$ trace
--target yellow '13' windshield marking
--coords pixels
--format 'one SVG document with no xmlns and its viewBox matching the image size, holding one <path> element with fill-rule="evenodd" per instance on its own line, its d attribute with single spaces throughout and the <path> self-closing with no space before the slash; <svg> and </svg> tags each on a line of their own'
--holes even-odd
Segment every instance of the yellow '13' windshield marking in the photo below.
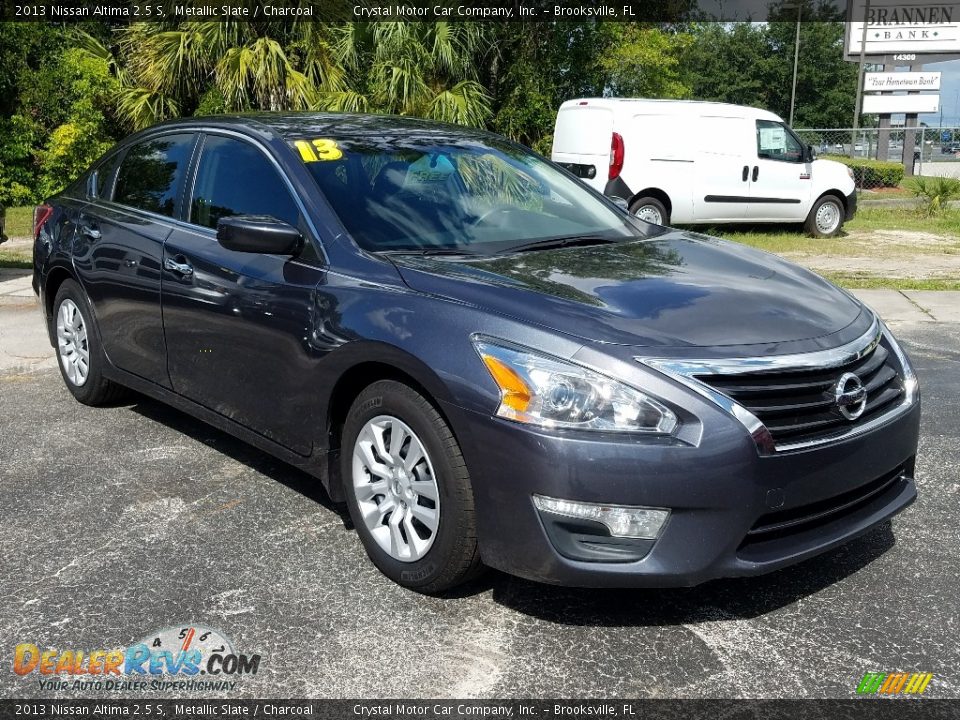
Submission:
<svg viewBox="0 0 960 720">
<path fill-rule="evenodd" d="M 331 161 L 340 159 L 343 155 L 337 144 L 334 140 L 322 138 L 310 140 L 298 140 L 293 143 L 299 152 L 303 161 L 307 163 L 321 161 Z"/>
</svg>

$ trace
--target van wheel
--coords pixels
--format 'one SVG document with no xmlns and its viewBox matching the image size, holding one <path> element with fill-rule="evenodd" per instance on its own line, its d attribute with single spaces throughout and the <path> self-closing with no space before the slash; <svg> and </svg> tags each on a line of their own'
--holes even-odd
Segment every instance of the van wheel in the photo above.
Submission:
<svg viewBox="0 0 960 720">
<path fill-rule="evenodd" d="M 630 212 L 639 219 L 658 225 L 667 225 L 670 220 L 668 211 L 662 202 L 655 198 L 650 196 L 638 198 L 630 207 Z"/>
<path fill-rule="evenodd" d="M 367 554 L 378 569 L 397 584 L 422 593 L 439 593 L 474 578 L 482 569 L 478 550 L 472 488 L 469 474 L 455 436 L 431 403 L 411 387 L 391 380 L 381 380 L 364 389 L 353 403 L 342 431 L 341 472 L 348 509 Z"/>
<path fill-rule="evenodd" d="M 805 222 L 804 228 L 808 234 L 814 237 L 832 237 L 838 234 L 844 221 L 845 209 L 841 201 L 833 195 L 824 195 L 814 204 Z"/>
</svg>

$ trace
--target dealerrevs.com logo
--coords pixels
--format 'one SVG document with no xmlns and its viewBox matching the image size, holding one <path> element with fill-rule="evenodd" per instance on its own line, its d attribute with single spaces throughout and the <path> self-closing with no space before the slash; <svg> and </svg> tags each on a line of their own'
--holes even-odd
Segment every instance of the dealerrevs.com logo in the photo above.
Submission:
<svg viewBox="0 0 960 720">
<path fill-rule="evenodd" d="M 864 675 L 856 690 L 857 694 L 864 695 L 922 695 L 933 678 L 933 673 L 917 673 L 897 672 L 893 673 L 875 672 L 869 672 Z"/>
<path fill-rule="evenodd" d="M 141 690 L 204 690 L 227 691 L 235 689 L 237 676 L 257 675 L 261 660 L 260 654 L 245 654 L 236 652 L 231 641 L 220 631 L 193 624 L 169 628 L 153 633 L 124 649 L 42 649 L 34 643 L 19 643 L 14 650 L 13 672 L 21 676 L 37 676 L 42 690 L 95 690 L 118 691 Z"/>
</svg>

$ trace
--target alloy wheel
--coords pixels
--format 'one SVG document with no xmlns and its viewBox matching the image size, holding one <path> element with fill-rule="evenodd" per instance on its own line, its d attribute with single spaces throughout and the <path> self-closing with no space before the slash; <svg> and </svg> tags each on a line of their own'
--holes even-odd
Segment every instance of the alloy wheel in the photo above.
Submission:
<svg viewBox="0 0 960 720">
<path fill-rule="evenodd" d="M 89 376 L 89 349 L 86 324 L 79 308 L 74 301 L 66 297 L 61 303 L 58 310 L 56 330 L 59 357 L 66 376 L 70 383 L 78 387 L 83 386 Z"/>
<path fill-rule="evenodd" d="M 421 440 L 407 424 L 393 416 L 381 415 L 370 419 L 362 428 L 354 445 L 352 461 L 352 477 L 354 493 L 365 525 L 380 548 L 397 561 L 413 562 L 422 558 L 430 549 L 437 535 L 440 519 L 440 504 L 439 489 L 430 458 Z"/>
</svg>

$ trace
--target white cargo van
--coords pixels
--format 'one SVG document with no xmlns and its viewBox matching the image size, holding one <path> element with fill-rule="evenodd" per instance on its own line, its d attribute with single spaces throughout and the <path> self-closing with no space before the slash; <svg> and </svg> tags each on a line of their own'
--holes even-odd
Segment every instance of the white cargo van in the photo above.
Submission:
<svg viewBox="0 0 960 720">
<path fill-rule="evenodd" d="M 852 218 L 857 207 L 853 172 L 842 163 L 815 158 L 814 152 L 775 114 L 754 108 L 709 102 L 607 98 L 567 100 L 558 111 L 551 158 L 604 194 L 623 199 L 638 217 L 659 224 L 711 224 L 741 222 L 804 223 L 807 231 L 816 236 L 837 235 L 844 221 Z"/>
</svg>

